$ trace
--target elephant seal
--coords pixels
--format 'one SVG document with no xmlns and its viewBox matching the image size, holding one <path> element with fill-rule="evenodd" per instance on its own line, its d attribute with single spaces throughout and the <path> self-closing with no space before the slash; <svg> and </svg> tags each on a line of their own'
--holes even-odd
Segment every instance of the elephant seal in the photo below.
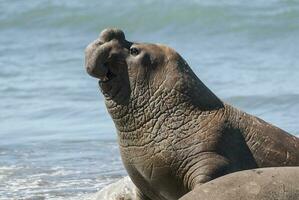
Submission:
<svg viewBox="0 0 299 200">
<path fill-rule="evenodd" d="M 213 180 L 195 189 L 184 196 L 179 200 L 240 200 L 238 199 L 247 200 L 299 200 L 299 167 L 277 167 L 275 168 L 264 168 L 249 170 L 242 171 L 229 174 Z"/>
<path fill-rule="evenodd" d="M 178 199 L 187 193 L 205 183 L 223 175 L 243 170 L 264 167 L 299 166 L 299 139 L 284 131 L 258 118 L 241 111 L 223 102 L 205 86 L 193 72 L 186 62 L 175 50 L 160 44 L 149 44 L 126 41 L 123 31 L 116 29 L 107 29 L 101 32 L 101 36 L 86 48 L 85 68 L 90 75 L 99 79 L 99 84 L 105 99 L 105 103 L 117 130 L 119 147 L 123 163 L 130 177 L 138 189 L 136 199 L 167 200 Z"/>
</svg>

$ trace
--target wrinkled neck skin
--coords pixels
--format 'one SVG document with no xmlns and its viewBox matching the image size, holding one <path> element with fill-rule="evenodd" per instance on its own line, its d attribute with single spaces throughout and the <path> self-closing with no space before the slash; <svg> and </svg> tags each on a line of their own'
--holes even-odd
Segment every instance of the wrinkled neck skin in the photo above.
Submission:
<svg viewBox="0 0 299 200">
<path fill-rule="evenodd" d="M 187 149 L 183 154 L 193 153 L 185 145 L 197 145 L 199 140 L 184 143 L 190 136 L 198 133 L 197 127 L 205 127 L 214 117 L 224 105 L 195 75 L 186 63 L 181 58 L 180 62 L 168 63 L 171 67 L 164 73 L 160 72 L 156 74 L 166 76 L 163 78 L 157 78 L 152 81 L 146 81 L 152 79 L 145 79 L 140 83 L 130 83 L 131 87 L 131 94 L 129 102 L 125 105 L 117 104 L 116 101 L 106 99 L 106 105 L 118 132 L 118 140 L 121 156 L 128 173 L 136 185 L 146 185 L 150 183 L 153 193 L 146 193 L 154 199 L 177 199 L 188 191 L 193 187 L 192 181 L 185 181 L 188 179 L 192 180 L 187 172 L 189 168 L 195 162 L 190 162 L 187 167 L 181 167 L 186 165 L 183 156 L 179 155 L 182 149 Z M 206 151 L 204 147 L 195 151 Z M 205 140 L 204 134 L 201 138 Z M 159 84 L 152 84 L 159 82 Z"/>
<path fill-rule="evenodd" d="M 176 128 L 180 128 L 186 116 L 191 116 L 195 117 L 207 113 L 214 112 L 220 108 L 224 107 L 223 103 L 200 81 L 184 60 L 180 57 L 179 61 L 168 63 L 171 67 L 163 74 L 170 74 L 171 78 L 167 77 L 163 78 L 156 87 L 149 81 L 146 79 L 139 83 L 131 82 L 131 93 L 129 101 L 126 105 L 117 104 L 114 100 L 106 99 L 106 105 L 118 131 L 119 141 L 120 146 L 143 146 L 148 143 L 159 137 L 169 137 Z M 169 131 L 164 127 L 162 128 L 163 123 L 167 120 L 167 126 L 173 131 Z"/>
</svg>

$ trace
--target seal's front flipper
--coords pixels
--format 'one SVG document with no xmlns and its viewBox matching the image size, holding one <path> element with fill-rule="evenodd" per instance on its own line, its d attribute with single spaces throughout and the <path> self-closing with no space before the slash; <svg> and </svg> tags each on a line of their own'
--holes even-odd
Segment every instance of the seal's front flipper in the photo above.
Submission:
<svg viewBox="0 0 299 200">
<path fill-rule="evenodd" d="M 198 187 L 214 179 L 222 176 L 231 172 L 229 168 L 230 164 L 229 160 L 222 156 L 216 153 L 210 152 L 204 152 L 199 156 L 197 161 L 192 165 L 190 167 L 186 167 L 187 170 L 184 176 L 183 181 L 185 188 L 189 191 L 193 190 Z"/>
</svg>

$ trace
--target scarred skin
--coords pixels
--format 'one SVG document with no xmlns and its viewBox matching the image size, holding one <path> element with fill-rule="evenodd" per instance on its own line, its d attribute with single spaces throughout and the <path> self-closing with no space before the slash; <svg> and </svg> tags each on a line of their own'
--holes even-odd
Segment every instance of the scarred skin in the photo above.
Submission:
<svg viewBox="0 0 299 200">
<path fill-rule="evenodd" d="M 118 141 L 123 162 L 130 177 L 139 190 L 136 199 L 167 200 L 178 199 L 185 194 L 204 183 L 226 174 L 242 170 L 264 167 L 291 166 L 299 166 L 299 139 L 280 129 L 258 118 L 241 111 L 223 102 L 206 87 L 196 76 L 183 58 L 174 50 L 164 45 L 139 43 L 126 41 L 123 31 L 116 29 L 106 29 L 101 33 L 100 37 L 86 48 L 86 70 L 90 75 L 100 79 L 99 85 L 105 98 L 106 106 L 114 122 L 118 135 Z"/>
<path fill-rule="evenodd" d="M 197 188 L 180 198 L 180 200 L 299 200 L 299 167 L 276 167 L 274 168 L 262 168 L 242 171 L 233 173 L 220 177 L 209 182 Z"/>
</svg>

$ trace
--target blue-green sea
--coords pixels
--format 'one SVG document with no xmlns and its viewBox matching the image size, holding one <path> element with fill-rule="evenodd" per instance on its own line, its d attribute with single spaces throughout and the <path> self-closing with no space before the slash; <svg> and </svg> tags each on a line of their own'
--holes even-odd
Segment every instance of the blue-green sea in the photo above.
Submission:
<svg viewBox="0 0 299 200">
<path fill-rule="evenodd" d="M 97 81 L 87 75 L 84 69 L 84 47 L 99 35 L 100 31 L 107 27 L 118 27 L 124 31 L 128 40 L 166 44 L 176 49 L 187 61 L 202 81 L 216 94 L 222 99 L 247 112 L 258 116 L 298 136 L 299 132 L 299 0 L 254 0 L 250 1 L 232 0 L 188 0 L 184 1 L 132 0 L 128 1 L 114 0 L 109 1 L 97 0 L 80 1 L 76 0 L 0 0 L 0 200 L 40 200 L 47 199 L 80 200 L 93 199 L 98 190 L 126 175 L 119 155 L 114 126 L 105 108 L 102 96 L 99 91 Z"/>
</svg>

